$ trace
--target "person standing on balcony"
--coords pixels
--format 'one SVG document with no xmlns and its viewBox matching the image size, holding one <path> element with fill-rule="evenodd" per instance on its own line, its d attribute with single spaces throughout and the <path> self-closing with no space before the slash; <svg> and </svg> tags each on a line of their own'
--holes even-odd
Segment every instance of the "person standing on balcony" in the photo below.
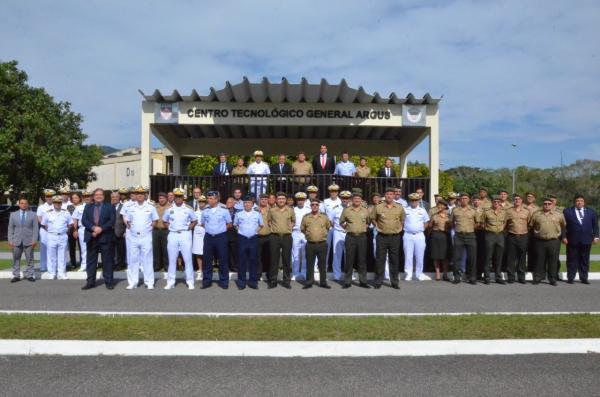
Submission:
<svg viewBox="0 0 600 397">
<path fill-rule="evenodd" d="M 371 176 L 371 171 L 370 167 L 367 166 L 367 159 L 364 157 L 360 157 L 359 164 L 359 165 L 356 169 L 355 175 L 356 177 L 367 178 Z"/>
<path fill-rule="evenodd" d="M 350 177 L 354 176 L 356 172 L 356 168 L 354 164 L 349 159 L 349 154 L 346 150 L 342 154 L 342 161 L 337 164 L 334 171 L 334 174 L 343 178 L 335 178 L 344 190 L 349 190 L 351 187 L 351 182 Z"/>
<path fill-rule="evenodd" d="M 288 194 L 293 193 L 288 190 L 288 186 L 289 188 L 287 177 L 283 176 L 292 174 L 292 169 L 290 165 L 286 163 L 286 154 L 279 154 L 278 159 L 278 163 L 271 166 L 270 171 L 271 174 L 278 175 L 275 179 L 275 191 L 282 191 Z"/>
<path fill-rule="evenodd" d="M 268 164 L 263 161 L 263 153 L 261 150 L 257 150 L 254 152 L 255 160 L 253 163 L 249 165 L 247 172 L 248 175 L 270 175 L 270 170 Z M 267 189 L 268 182 L 268 178 L 266 176 L 258 177 L 250 177 L 250 193 L 254 195 L 257 200 L 261 194 L 266 193 Z"/>
<path fill-rule="evenodd" d="M 330 175 L 334 173 L 336 165 L 333 156 L 328 154 L 326 145 L 321 145 L 319 154 L 314 157 L 312 163 L 314 173 L 318 175 Z M 317 184 L 320 192 L 324 192 L 326 188 L 331 182 L 331 176 L 320 176 L 317 180 Z"/>
</svg>

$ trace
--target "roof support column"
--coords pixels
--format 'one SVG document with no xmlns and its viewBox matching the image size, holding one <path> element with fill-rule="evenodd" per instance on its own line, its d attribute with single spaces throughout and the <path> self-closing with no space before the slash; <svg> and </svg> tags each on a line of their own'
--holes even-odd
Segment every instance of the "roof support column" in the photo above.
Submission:
<svg viewBox="0 0 600 397">
<path fill-rule="evenodd" d="M 151 146 L 151 124 L 154 120 L 154 103 L 143 101 L 142 103 L 141 118 L 141 155 L 140 178 L 140 184 L 143 186 L 149 186 L 150 182 L 150 176 L 152 171 Z"/>
<path fill-rule="evenodd" d="M 429 200 L 432 206 L 434 203 L 434 194 L 439 193 L 439 168 L 440 164 L 439 149 L 439 113 L 436 107 L 434 117 L 431 117 L 429 124 L 430 129 L 429 134 L 429 156 L 430 178 Z"/>
<path fill-rule="evenodd" d="M 407 164 L 408 162 L 408 152 L 404 152 L 399 156 L 400 176 L 402 178 L 407 178 L 408 176 Z"/>
<path fill-rule="evenodd" d="M 172 174 L 177 176 L 181 176 L 181 157 L 180 153 L 172 150 L 173 165 Z"/>
</svg>

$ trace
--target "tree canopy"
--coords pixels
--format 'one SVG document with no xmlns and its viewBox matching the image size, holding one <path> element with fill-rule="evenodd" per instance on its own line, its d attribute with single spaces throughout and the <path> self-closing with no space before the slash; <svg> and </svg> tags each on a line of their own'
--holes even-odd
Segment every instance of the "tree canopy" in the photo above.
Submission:
<svg viewBox="0 0 600 397">
<path fill-rule="evenodd" d="M 77 184 L 82 187 L 92 180 L 91 168 L 99 163 L 102 156 L 100 148 L 94 145 L 88 146 L 83 143 L 87 137 L 81 130 L 82 115 L 71 111 L 70 102 L 56 101 L 42 88 L 28 86 L 28 75 L 19 69 L 16 61 L 0 62 L 0 188 L 8 192 L 12 198 L 22 194 L 32 199 L 38 199 L 44 188 L 58 188 L 67 184 Z"/>
</svg>

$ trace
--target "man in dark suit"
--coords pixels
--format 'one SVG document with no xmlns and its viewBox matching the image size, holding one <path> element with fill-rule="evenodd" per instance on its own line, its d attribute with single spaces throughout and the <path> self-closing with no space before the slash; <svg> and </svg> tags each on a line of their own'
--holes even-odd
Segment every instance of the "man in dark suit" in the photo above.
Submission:
<svg viewBox="0 0 600 397">
<path fill-rule="evenodd" d="M 126 228 L 123 217 L 121 214 L 121 210 L 125 203 L 121 201 L 119 192 L 115 191 L 111 193 L 111 204 L 115 209 L 115 224 L 114 226 L 115 242 L 114 246 L 115 250 L 115 256 L 113 261 L 114 271 L 123 270 L 127 269 L 126 256 L 126 247 L 125 234 Z"/>
<path fill-rule="evenodd" d="M 219 163 L 213 167 L 213 175 L 215 179 L 213 187 L 220 192 L 220 198 L 227 198 L 230 193 L 231 187 L 230 183 L 231 181 L 229 177 L 232 174 L 233 166 L 227 163 L 227 155 L 224 153 L 219 153 Z"/>
<path fill-rule="evenodd" d="M 390 187 L 394 187 L 396 184 L 393 178 L 396 178 L 396 174 L 393 166 L 393 162 L 390 158 L 386 158 L 384 167 L 377 172 L 377 177 L 382 178 L 387 178 L 379 180 L 378 185 L 379 183 L 378 190 L 385 190 Z"/>
<path fill-rule="evenodd" d="M 25 253 L 27 264 L 24 277 L 31 282 L 35 282 L 34 269 L 34 251 L 38 238 L 39 226 L 36 214 L 29 209 L 28 199 L 22 197 L 18 202 L 19 210 L 10 214 L 8 230 L 8 243 L 13 252 L 13 265 L 12 270 L 13 274 L 12 283 L 20 281 L 20 261 L 23 253 Z"/>
<path fill-rule="evenodd" d="M 319 193 L 322 197 L 320 198 L 323 199 L 328 187 L 331 183 L 332 179 L 331 175 L 334 173 L 336 165 L 334 157 L 328 154 L 326 145 L 320 145 L 320 153 L 314 157 L 312 161 L 313 171 L 316 176 L 317 174 L 317 185 L 319 189 Z"/>
<path fill-rule="evenodd" d="M 273 174 L 278 175 L 275 179 L 275 191 L 279 192 L 280 191 L 286 192 L 288 194 L 292 194 L 293 192 L 288 191 L 288 183 L 287 178 L 279 175 L 292 175 L 292 170 L 290 165 L 286 163 L 286 154 L 279 154 L 278 159 L 278 163 L 271 166 L 270 169 L 270 173 Z"/>
<path fill-rule="evenodd" d="M 569 208 L 564 209 L 563 213 L 566 221 L 566 233 L 563 242 L 567 248 L 567 282 L 571 285 L 578 271 L 579 273 L 579 278 L 582 283 L 589 284 L 588 277 L 590 253 L 592 244 L 596 244 L 599 240 L 599 235 L 598 220 L 596 212 L 591 207 L 585 207 L 585 198 L 581 195 L 576 195 L 574 199 L 574 206 Z"/>
<path fill-rule="evenodd" d="M 103 277 L 105 281 L 106 288 L 112 290 L 114 287 L 113 281 L 114 239 L 115 241 L 114 229 L 116 214 L 115 209 L 110 203 L 104 203 L 104 190 L 99 188 L 93 192 L 93 203 L 90 205 L 86 205 L 82 217 L 82 223 L 85 228 L 84 240 L 87 247 L 87 283 L 82 289 L 87 290 L 95 287 L 97 266 L 98 262 L 98 253 L 102 252 L 103 266 Z"/>
</svg>

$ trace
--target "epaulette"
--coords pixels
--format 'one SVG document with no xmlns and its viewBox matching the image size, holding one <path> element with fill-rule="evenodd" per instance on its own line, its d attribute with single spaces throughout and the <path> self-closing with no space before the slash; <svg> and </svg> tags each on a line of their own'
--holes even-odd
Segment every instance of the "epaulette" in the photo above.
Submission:
<svg viewBox="0 0 600 397">
<path fill-rule="evenodd" d="M 192 208 L 189 204 L 185 203 L 184 204 L 185 207 L 193 210 L 193 206 Z"/>
</svg>

